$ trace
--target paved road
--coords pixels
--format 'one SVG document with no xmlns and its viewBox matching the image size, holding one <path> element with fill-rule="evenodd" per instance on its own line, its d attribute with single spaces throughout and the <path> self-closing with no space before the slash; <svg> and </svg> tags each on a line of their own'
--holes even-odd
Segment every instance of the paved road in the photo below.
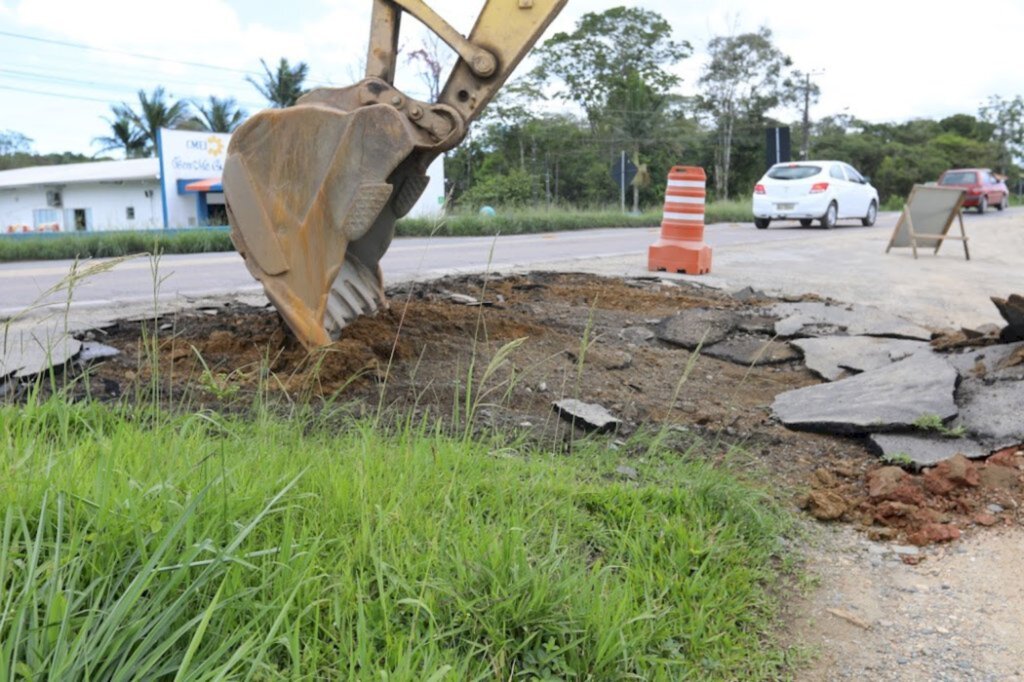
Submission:
<svg viewBox="0 0 1024 682">
<path fill-rule="evenodd" d="M 936 256 L 930 249 L 919 249 L 919 258 L 915 261 L 909 248 L 885 253 L 895 216 L 887 216 L 883 224 L 870 229 L 854 227 L 827 232 L 816 228 L 768 230 L 771 241 L 761 239 L 743 226 L 726 225 L 718 228 L 721 237 L 735 231 L 734 240 L 715 250 L 711 274 L 695 278 L 676 275 L 730 291 L 749 286 L 777 295 L 819 294 L 841 301 L 875 305 L 923 325 L 939 328 L 1005 324 L 989 298 L 1024 292 L 1024 207 L 1001 212 L 965 213 L 963 219 L 970 246 L 970 261 L 966 260 L 960 242 L 946 242 Z M 644 257 L 605 258 L 588 264 L 550 263 L 554 270 L 571 265 L 580 270 L 614 276 L 635 274 L 644 268 Z M 775 242 L 776 231 L 796 238 Z"/>
<path fill-rule="evenodd" d="M 732 290 L 750 285 L 772 293 L 819 293 L 850 301 L 887 303 L 899 310 L 902 298 L 919 303 L 920 322 L 936 324 L 977 324 L 995 320 L 986 297 L 1022 290 L 1024 280 L 1024 208 L 1015 208 L 1005 212 L 963 216 L 974 251 L 969 265 L 958 253 L 959 244 L 948 243 L 937 258 L 927 251 L 915 264 L 907 250 L 882 257 L 897 214 L 884 212 L 870 229 L 855 223 L 843 223 L 833 231 L 800 227 L 795 223 L 773 224 L 769 230 L 756 230 L 751 223 L 708 225 L 705 237 L 714 250 L 713 272 L 697 280 Z M 658 237 L 658 229 L 604 229 L 536 235 L 462 238 L 408 238 L 396 240 L 382 262 L 388 283 L 435 277 L 446 273 L 490 270 L 571 269 L 618 275 L 646 274 L 646 250 Z M 110 261 L 92 261 L 88 267 L 111 267 L 74 284 L 71 306 L 108 314 L 120 308 L 137 307 L 154 302 L 154 282 L 158 283 L 156 297 L 163 303 L 188 298 L 230 294 L 259 294 L 261 290 L 235 253 L 163 256 L 158 262 L 143 257 L 114 264 Z M 70 261 L 12 263 L 0 266 L 0 318 L 30 306 L 63 308 L 68 299 L 66 291 L 52 292 L 73 269 Z M 968 302 L 951 308 L 949 301 L 966 296 Z"/>
<path fill-rule="evenodd" d="M 645 256 L 647 247 L 658 238 L 658 229 L 621 228 L 532 235 L 456 238 L 397 238 L 382 261 L 388 283 L 433 277 L 451 272 L 514 269 L 570 260 L 585 262 L 612 257 Z M 156 262 L 142 257 L 120 262 L 90 261 L 87 267 L 111 267 L 109 271 L 96 273 L 74 284 L 71 301 L 77 306 L 101 306 L 116 303 L 153 301 L 155 280 L 160 280 L 156 296 L 164 298 L 258 292 L 262 290 L 249 274 L 239 256 L 235 253 L 165 255 Z M 20 262 L 0 265 L 0 316 L 36 304 L 65 304 L 67 292 L 50 292 L 66 280 L 74 267 L 73 261 Z M 840 227 L 833 231 L 787 227 L 757 230 L 750 224 L 726 224 L 707 226 L 706 239 L 716 250 L 744 244 L 779 244 L 786 241 L 834 239 L 848 230 L 889 233 L 896 214 L 882 214 L 875 228 Z"/>
</svg>

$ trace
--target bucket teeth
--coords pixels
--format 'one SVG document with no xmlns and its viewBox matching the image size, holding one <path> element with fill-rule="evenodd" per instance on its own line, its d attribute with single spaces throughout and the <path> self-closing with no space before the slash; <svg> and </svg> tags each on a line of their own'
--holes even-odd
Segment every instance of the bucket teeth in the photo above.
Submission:
<svg viewBox="0 0 1024 682">
<path fill-rule="evenodd" d="M 360 316 L 372 314 L 387 306 L 379 275 L 373 272 L 357 258 L 347 257 L 330 288 L 324 319 L 324 327 L 333 340 L 338 340 L 341 330 Z"/>
</svg>

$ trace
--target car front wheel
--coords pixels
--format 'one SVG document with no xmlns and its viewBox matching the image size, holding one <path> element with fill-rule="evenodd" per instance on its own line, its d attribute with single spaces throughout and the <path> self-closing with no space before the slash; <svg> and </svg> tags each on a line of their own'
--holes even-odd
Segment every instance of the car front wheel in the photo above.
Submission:
<svg viewBox="0 0 1024 682">
<path fill-rule="evenodd" d="M 977 207 L 977 213 L 985 213 L 988 207 L 988 202 L 987 197 L 983 195 L 979 200 Z"/>
<path fill-rule="evenodd" d="M 838 209 L 836 203 L 832 201 L 829 205 L 824 215 L 820 220 L 822 228 L 831 229 L 835 227 L 837 222 Z"/>
<path fill-rule="evenodd" d="M 760 218 L 755 218 L 754 221 L 755 227 L 758 229 L 766 229 L 770 223 L 770 219 Z"/>
<path fill-rule="evenodd" d="M 1008 194 L 1004 194 L 1000 202 L 997 206 L 997 210 L 1002 211 L 1009 207 Z"/>
<path fill-rule="evenodd" d="M 873 226 L 876 220 L 878 208 L 876 203 L 872 201 L 869 206 L 868 211 L 866 215 L 862 220 L 863 226 Z"/>
</svg>

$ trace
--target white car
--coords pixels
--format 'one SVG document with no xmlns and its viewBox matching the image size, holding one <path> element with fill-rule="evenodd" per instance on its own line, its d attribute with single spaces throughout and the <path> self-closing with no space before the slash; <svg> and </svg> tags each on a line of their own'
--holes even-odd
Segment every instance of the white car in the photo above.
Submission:
<svg viewBox="0 0 1024 682">
<path fill-rule="evenodd" d="M 859 219 L 864 226 L 873 225 L 877 216 L 879 200 L 877 191 L 858 171 L 848 164 L 838 161 L 802 161 L 780 163 L 772 166 L 756 185 L 753 196 L 753 210 L 755 227 L 766 230 L 772 220 L 798 220 L 802 226 L 810 226 L 813 220 L 819 220 L 822 227 L 832 229 L 841 219 Z"/>
</svg>

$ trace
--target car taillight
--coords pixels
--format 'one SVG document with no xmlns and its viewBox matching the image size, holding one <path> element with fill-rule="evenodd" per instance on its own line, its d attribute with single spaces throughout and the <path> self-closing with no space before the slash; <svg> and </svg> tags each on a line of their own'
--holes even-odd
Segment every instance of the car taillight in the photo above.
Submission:
<svg viewBox="0 0 1024 682">
<path fill-rule="evenodd" d="M 762 195 L 766 193 L 764 185 L 760 184 L 756 184 L 758 185 L 755 185 L 754 193 L 757 194 L 762 194 Z"/>
<path fill-rule="evenodd" d="M 822 182 L 820 183 L 816 183 L 811 187 L 810 192 L 811 194 L 820 193 L 827 191 L 829 184 L 826 182 Z"/>
</svg>

